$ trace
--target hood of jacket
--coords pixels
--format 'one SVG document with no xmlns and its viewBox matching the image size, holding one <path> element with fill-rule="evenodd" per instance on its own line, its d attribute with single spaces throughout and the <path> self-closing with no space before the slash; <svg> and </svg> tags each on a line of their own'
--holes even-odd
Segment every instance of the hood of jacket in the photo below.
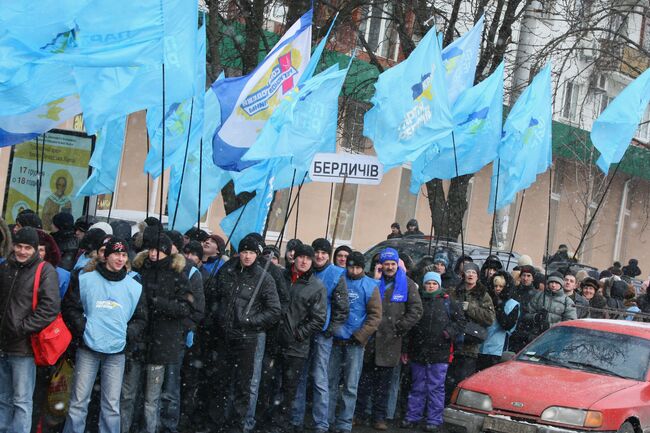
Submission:
<svg viewBox="0 0 650 433">
<path fill-rule="evenodd" d="M 512 298 L 514 294 L 515 286 L 514 280 L 511 275 L 507 272 L 503 270 L 499 270 L 489 279 L 488 292 L 493 299 L 496 295 L 494 291 L 494 278 L 499 275 L 505 279 L 506 285 L 499 295 L 499 297 L 502 301 L 506 301 Z"/>
<path fill-rule="evenodd" d="M 181 254 L 172 254 L 170 257 L 170 268 L 178 273 L 183 273 L 186 263 L 185 257 Z M 148 262 L 148 254 L 149 250 L 143 250 L 135 256 L 133 262 L 133 266 L 135 270 L 141 269 L 145 264 L 145 262 Z"/>
</svg>

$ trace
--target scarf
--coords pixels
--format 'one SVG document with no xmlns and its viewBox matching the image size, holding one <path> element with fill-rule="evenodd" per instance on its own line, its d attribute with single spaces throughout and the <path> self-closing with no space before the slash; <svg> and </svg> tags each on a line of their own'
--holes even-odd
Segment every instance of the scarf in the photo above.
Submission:
<svg viewBox="0 0 650 433">
<path fill-rule="evenodd" d="M 384 298 L 385 292 L 388 287 L 394 286 L 390 302 L 399 303 L 405 303 L 408 299 L 408 283 L 405 271 L 400 267 L 398 267 L 396 275 L 392 278 L 387 279 L 383 275 L 379 282 L 379 289 L 382 300 Z"/>
</svg>

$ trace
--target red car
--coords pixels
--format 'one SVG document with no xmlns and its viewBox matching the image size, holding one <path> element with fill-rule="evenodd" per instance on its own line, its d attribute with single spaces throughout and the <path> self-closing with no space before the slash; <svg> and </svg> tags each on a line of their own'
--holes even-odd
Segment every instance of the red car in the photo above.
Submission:
<svg viewBox="0 0 650 433">
<path fill-rule="evenodd" d="M 585 319 L 560 323 L 541 335 L 526 347 L 513 359 L 478 373 L 461 382 L 452 395 L 451 404 L 444 412 L 445 426 L 448 432 L 476 433 L 482 432 L 525 433 L 569 433 L 590 431 L 628 433 L 650 433 L 650 323 L 626 321 Z"/>
</svg>

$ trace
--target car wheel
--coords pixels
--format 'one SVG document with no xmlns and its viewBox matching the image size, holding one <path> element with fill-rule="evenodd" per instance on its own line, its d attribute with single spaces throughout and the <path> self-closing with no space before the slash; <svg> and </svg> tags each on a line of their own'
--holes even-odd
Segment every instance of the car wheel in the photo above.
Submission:
<svg viewBox="0 0 650 433">
<path fill-rule="evenodd" d="M 633 425 L 629 422 L 625 422 L 625 423 L 621 425 L 621 426 L 617 431 L 617 433 L 636 433 L 636 431 Z"/>
</svg>

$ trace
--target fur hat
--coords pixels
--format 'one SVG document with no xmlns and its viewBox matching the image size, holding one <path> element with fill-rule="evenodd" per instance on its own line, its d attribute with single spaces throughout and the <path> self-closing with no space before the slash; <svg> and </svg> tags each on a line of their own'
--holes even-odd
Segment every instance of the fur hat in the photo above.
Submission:
<svg viewBox="0 0 650 433">
<path fill-rule="evenodd" d="M 365 267 L 365 258 L 364 256 L 361 252 L 357 251 L 353 251 L 347 258 L 346 266 L 359 266 L 363 268 Z"/>
<path fill-rule="evenodd" d="M 330 242 L 326 239 L 324 238 L 318 238 L 313 241 L 311 245 L 314 250 L 317 251 L 323 251 L 330 255 L 332 254 L 332 246 Z"/>
<path fill-rule="evenodd" d="M 315 253 L 313 247 L 309 245 L 305 244 L 301 244 L 295 248 L 294 257 L 305 256 L 309 257 L 313 259 Z"/>
</svg>

